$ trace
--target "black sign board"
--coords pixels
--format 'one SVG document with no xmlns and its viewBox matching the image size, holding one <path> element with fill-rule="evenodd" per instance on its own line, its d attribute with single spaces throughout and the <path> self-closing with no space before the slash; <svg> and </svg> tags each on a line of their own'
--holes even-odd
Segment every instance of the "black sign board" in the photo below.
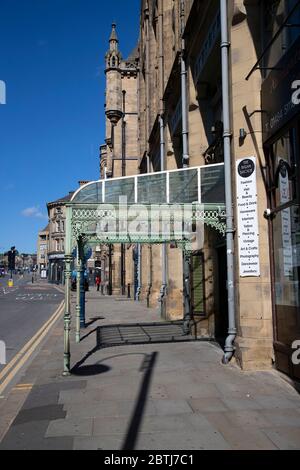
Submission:
<svg viewBox="0 0 300 470">
<path fill-rule="evenodd" d="M 296 84 L 295 82 L 300 79 L 300 36 L 290 49 L 278 63 L 264 82 L 262 88 L 262 108 L 264 141 L 268 140 L 275 134 L 300 112 L 300 105 L 299 94 L 300 83 Z"/>
<path fill-rule="evenodd" d="M 249 178 L 254 173 L 255 169 L 255 165 L 253 161 L 249 159 L 245 159 L 239 164 L 238 169 L 239 175 L 243 178 Z"/>
</svg>

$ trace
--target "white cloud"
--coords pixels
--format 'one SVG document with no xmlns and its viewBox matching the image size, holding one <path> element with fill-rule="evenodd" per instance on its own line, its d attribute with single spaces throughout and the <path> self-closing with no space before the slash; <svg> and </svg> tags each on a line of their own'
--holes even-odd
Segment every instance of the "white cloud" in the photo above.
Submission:
<svg viewBox="0 0 300 470">
<path fill-rule="evenodd" d="M 42 213 L 39 208 L 40 207 L 30 207 L 32 208 L 28 208 L 22 211 L 22 215 L 27 218 L 34 218 L 47 219 L 47 216 Z"/>
</svg>

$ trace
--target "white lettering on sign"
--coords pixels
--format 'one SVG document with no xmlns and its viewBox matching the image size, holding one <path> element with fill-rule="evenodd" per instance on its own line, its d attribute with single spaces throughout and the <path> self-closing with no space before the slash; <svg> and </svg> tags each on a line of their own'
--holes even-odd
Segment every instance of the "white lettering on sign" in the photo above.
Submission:
<svg viewBox="0 0 300 470">
<path fill-rule="evenodd" d="M 237 161 L 237 192 L 238 214 L 238 228 L 240 277 L 260 277 L 260 263 L 259 240 L 258 218 L 257 179 L 256 161 L 255 156 Z"/>
<path fill-rule="evenodd" d="M 292 90 L 297 90 L 292 93 L 292 103 L 295 105 L 299 105 L 300 103 L 300 80 L 297 80 L 292 83 Z"/>
</svg>

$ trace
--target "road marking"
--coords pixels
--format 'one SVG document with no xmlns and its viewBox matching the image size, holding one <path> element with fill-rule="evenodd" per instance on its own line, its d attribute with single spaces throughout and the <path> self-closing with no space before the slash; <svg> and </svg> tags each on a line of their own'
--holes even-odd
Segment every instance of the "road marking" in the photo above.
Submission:
<svg viewBox="0 0 300 470">
<path fill-rule="evenodd" d="M 33 387 L 33 384 L 21 384 L 17 385 L 17 386 L 13 388 L 13 391 L 31 391 Z"/>
<path fill-rule="evenodd" d="M 62 312 L 64 307 L 64 300 L 60 305 L 56 311 L 52 316 L 34 336 L 22 349 L 12 360 L 4 369 L 0 374 L 0 383 L 5 377 L 5 379 L 0 386 L 0 396 L 5 389 L 13 379 L 21 368 L 27 361 L 55 323 L 56 323 Z"/>
<path fill-rule="evenodd" d="M 58 294 L 39 294 L 35 293 L 37 294 L 20 294 L 16 297 L 16 301 L 44 301 L 45 299 L 50 300 L 56 300 L 58 296 Z"/>
<path fill-rule="evenodd" d="M 9 289 L 10 290 L 6 290 L 5 286 L 4 288 L 3 286 L 2 289 L 1 295 L 4 296 L 8 295 L 17 291 L 18 291 L 19 288 L 18 287 Z"/>
</svg>

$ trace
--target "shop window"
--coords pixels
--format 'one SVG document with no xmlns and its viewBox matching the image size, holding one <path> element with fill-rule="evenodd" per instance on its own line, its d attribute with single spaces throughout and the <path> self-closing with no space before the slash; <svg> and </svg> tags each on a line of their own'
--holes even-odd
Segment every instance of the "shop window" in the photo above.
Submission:
<svg viewBox="0 0 300 470">
<path fill-rule="evenodd" d="M 300 214 L 299 206 L 297 202 L 299 197 L 298 190 L 297 164 L 296 163 L 299 154 L 296 128 L 292 128 L 284 134 L 272 145 L 271 152 L 273 172 L 272 171 L 273 184 L 271 191 L 273 195 L 273 207 L 276 211 L 272 220 L 272 240 L 273 262 L 275 321 L 275 346 L 277 367 L 284 372 L 291 373 L 289 352 L 293 342 L 300 337 Z"/>
<path fill-rule="evenodd" d="M 285 205 L 288 203 L 297 199 L 297 180 L 296 151 L 295 147 L 296 143 L 296 130 L 293 128 L 275 142 L 272 149 L 273 171 L 275 198 L 275 204 L 277 208 Z"/>
<path fill-rule="evenodd" d="M 277 340 L 288 347 L 291 347 L 293 341 L 299 339 L 300 327 L 300 316 L 299 312 L 300 304 L 300 293 L 299 289 L 300 273 L 300 220 L 299 207 L 294 205 L 281 211 L 273 221 L 274 264 L 275 278 L 275 297 L 277 332 Z"/>
<path fill-rule="evenodd" d="M 263 14 L 262 12 L 263 24 L 263 43 L 265 48 L 269 42 L 270 42 L 279 29 L 284 23 L 289 14 L 296 5 L 299 4 L 294 13 L 288 21 L 289 26 L 283 28 L 281 33 L 267 52 L 264 58 L 264 67 L 274 67 L 282 57 L 289 49 L 299 36 L 299 27 L 296 26 L 300 23 L 300 3 L 296 0 L 270 0 L 262 2 Z M 268 69 L 266 75 L 271 72 Z"/>
</svg>

